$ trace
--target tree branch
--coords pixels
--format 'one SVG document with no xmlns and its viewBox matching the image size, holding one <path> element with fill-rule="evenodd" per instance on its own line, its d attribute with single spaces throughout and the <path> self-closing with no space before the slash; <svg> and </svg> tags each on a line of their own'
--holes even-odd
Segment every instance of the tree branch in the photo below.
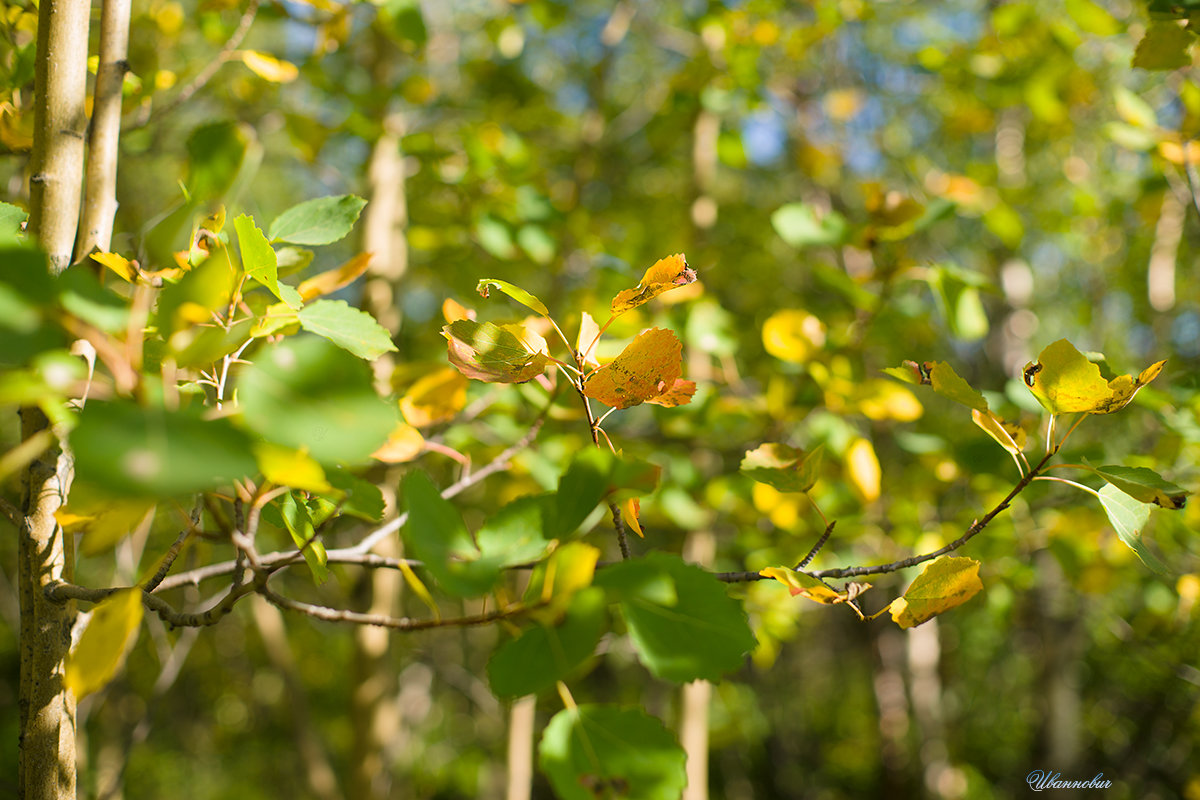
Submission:
<svg viewBox="0 0 1200 800">
<path fill-rule="evenodd" d="M 446 627 L 462 627 L 482 625 L 518 616 L 529 611 L 530 607 L 519 603 L 506 609 L 466 617 L 423 620 L 399 618 L 381 614 L 367 614 L 306 603 L 281 596 L 264 586 L 259 592 L 270 602 L 283 609 L 298 612 L 325 621 L 371 625 L 406 631 L 415 631 Z"/>
<path fill-rule="evenodd" d="M 1056 451 L 1050 451 L 1013 487 L 1006 497 L 981 518 L 976 519 L 959 538 L 934 551 L 881 565 L 824 569 L 804 572 L 809 576 L 820 579 L 856 577 L 894 572 L 929 561 L 958 549 L 980 532 L 1000 513 L 1008 508 L 1013 499 L 1039 475 Z M 752 571 L 713 573 L 719 580 L 730 583 L 749 582 L 766 579 L 760 573 Z"/>
<path fill-rule="evenodd" d="M 136 130 L 174 110 L 186 102 L 209 82 L 224 63 L 231 60 L 232 54 L 241 44 L 248 32 L 255 18 L 259 5 L 259 0 L 250 0 L 246 10 L 240 19 L 238 25 L 217 55 L 187 84 L 179 92 L 175 97 L 158 108 L 154 108 L 149 104 L 142 107 L 135 119 L 125 126 L 127 130 Z"/>
</svg>

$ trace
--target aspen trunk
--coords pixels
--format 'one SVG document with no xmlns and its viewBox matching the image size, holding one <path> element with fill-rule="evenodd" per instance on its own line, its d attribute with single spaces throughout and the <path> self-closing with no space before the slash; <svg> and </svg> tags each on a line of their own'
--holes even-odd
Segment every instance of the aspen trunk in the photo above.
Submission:
<svg viewBox="0 0 1200 800">
<path fill-rule="evenodd" d="M 22 523 L 19 530 L 20 662 L 19 796 L 28 800 L 66 800 L 76 795 L 75 697 L 63 687 L 63 666 L 70 647 L 75 604 L 50 602 L 42 590 L 49 583 L 73 579 L 73 551 L 54 515 L 66 500 L 72 477 L 71 455 L 56 444 L 29 465 L 23 476 Z M 40 4 L 35 69 L 35 136 L 31 164 L 29 233 L 48 254 L 51 269 L 57 273 L 69 265 L 78 222 L 84 149 L 86 69 L 90 4 L 85 0 L 45 0 Z M 23 442 L 49 428 L 49 422 L 39 410 L 29 408 L 21 413 L 21 434 Z"/>
</svg>

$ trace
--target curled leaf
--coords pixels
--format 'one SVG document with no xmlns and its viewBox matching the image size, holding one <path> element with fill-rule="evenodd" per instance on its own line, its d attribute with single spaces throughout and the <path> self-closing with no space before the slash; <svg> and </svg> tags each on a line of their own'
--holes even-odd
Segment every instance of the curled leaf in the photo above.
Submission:
<svg viewBox="0 0 1200 800">
<path fill-rule="evenodd" d="M 494 383 L 523 383 L 543 373 L 548 363 L 547 355 L 534 351 L 511 331 L 491 323 L 482 323 L 462 318 L 442 328 L 442 334 L 448 341 L 448 354 L 450 362 L 469 378 Z"/>
<path fill-rule="evenodd" d="M 366 272 L 372 253 L 360 253 L 337 268 L 323 272 L 305 280 L 297 287 L 303 301 L 308 302 L 314 299 L 334 292 L 348 285 Z"/>
<path fill-rule="evenodd" d="M 956 373 L 952 366 L 943 361 L 933 362 L 929 361 L 921 362 L 905 360 L 900 367 L 884 369 L 886 373 L 905 382 L 931 386 L 935 392 L 977 411 L 986 412 L 988 408 L 987 400 L 975 389 Z"/>
<path fill-rule="evenodd" d="M 872 586 L 868 583 L 849 582 L 840 591 L 829 586 L 820 580 L 800 571 L 783 567 L 770 567 L 759 571 L 760 575 L 777 580 L 787 586 L 792 596 L 800 595 L 814 602 L 826 605 L 848 604 L 862 617 L 861 613 L 851 602 Z"/>
<path fill-rule="evenodd" d="M 975 423 L 1006 450 L 1014 455 L 1022 451 L 1027 439 L 1026 431 L 1018 424 L 1005 421 L 989 410 L 981 411 L 977 409 L 972 409 L 972 418 Z"/>
<path fill-rule="evenodd" d="M 697 279 L 697 273 L 689 267 L 683 254 L 681 253 L 661 259 L 647 269 L 637 287 L 619 292 L 613 300 L 611 306 L 611 314 L 615 316 L 639 306 L 669 290 L 692 283 Z"/>
<path fill-rule="evenodd" d="M 591 372 L 584 386 L 584 394 L 614 408 L 623 409 L 659 398 L 672 392 L 684 392 L 687 387 L 676 387 L 676 381 L 680 377 L 682 344 L 670 330 L 654 328 L 642 333 L 610 363 Z"/>
<path fill-rule="evenodd" d="M 491 289 L 495 288 L 543 316 L 548 316 L 548 309 L 540 300 L 530 293 L 508 282 L 497 279 L 482 279 L 477 285 L 477 290 L 482 297 L 488 298 Z"/>
<path fill-rule="evenodd" d="M 1095 414 L 1108 414 L 1119 410 L 1129 403 L 1140 388 L 1154 379 L 1161 371 L 1166 361 L 1157 362 L 1141 372 L 1136 379 L 1128 375 L 1120 376 L 1108 382 L 1103 378 L 1097 365 L 1091 362 L 1065 338 L 1046 347 L 1039 356 L 1038 361 L 1027 364 L 1023 371 L 1023 378 L 1030 391 L 1048 411 L 1054 414 L 1083 412 Z"/>
</svg>

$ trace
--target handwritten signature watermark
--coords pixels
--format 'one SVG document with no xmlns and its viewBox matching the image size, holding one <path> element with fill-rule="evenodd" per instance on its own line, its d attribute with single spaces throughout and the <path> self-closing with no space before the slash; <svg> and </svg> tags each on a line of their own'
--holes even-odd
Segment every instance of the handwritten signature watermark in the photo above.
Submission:
<svg viewBox="0 0 1200 800">
<path fill-rule="evenodd" d="M 1026 778 L 1027 783 L 1032 790 L 1039 791 L 1050 789 L 1107 789 L 1112 787 L 1112 781 L 1103 778 L 1103 773 L 1099 773 L 1093 778 L 1086 780 L 1062 780 L 1061 773 L 1037 769 L 1030 772 Z"/>
</svg>

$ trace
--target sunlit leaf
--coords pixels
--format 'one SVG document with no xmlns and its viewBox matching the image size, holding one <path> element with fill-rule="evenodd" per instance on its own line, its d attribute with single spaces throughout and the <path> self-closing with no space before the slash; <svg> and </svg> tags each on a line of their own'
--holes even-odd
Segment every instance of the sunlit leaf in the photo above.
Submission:
<svg viewBox="0 0 1200 800">
<path fill-rule="evenodd" d="M 790 245 L 798 247 L 825 245 L 835 246 L 845 243 L 849 235 L 849 226 L 845 218 L 837 212 L 832 210 L 820 215 L 812 205 L 804 203 L 792 203 L 780 207 L 771 216 L 772 225 L 781 238 Z"/>
<path fill-rule="evenodd" d="M 489 297 L 490 289 L 496 289 L 541 315 L 548 316 L 549 312 L 547 308 L 540 300 L 530 293 L 512 284 L 502 280 L 489 278 L 480 280 L 477 285 L 477 291 L 485 298 Z"/>
<path fill-rule="evenodd" d="M 911 628 L 966 602 L 983 588 L 978 573 L 980 562 L 969 558 L 941 556 L 925 566 L 922 571 L 900 598 L 893 601 L 888 608 L 892 618 L 901 628 Z"/>
<path fill-rule="evenodd" d="M 1166 572 L 1165 566 L 1149 549 L 1143 540 L 1142 532 L 1149 519 L 1153 505 L 1133 498 L 1114 485 L 1109 483 L 1099 490 L 1099 498 L 1102 506 L 1120 540 L 1135 553 L 1142 562 L 1154 572 L 1161 574 Z"/>
<path fill-rule="evenodd" d="M 90 258 L 113 272 L 127 282 L 132 283 L 137 280 L 137 272 L 129 260 L 115 253 L 103 252 L 95 252 L 90 254 Z"/>
<path fill-rule="evenodd" d="M 423 435 L 413 426 L 402 422 L 395 427 L 385 443 L 371 454 L 372 458 L 385 463 L 403 463 L 413 460 L 424 450 L 425 442 Z"/>
<path fill-rule="evenodd" d="M 682 345 L 671 331 L 655 328 L 642 333 L 611 362 L 590 373 L 584 386 L 584 395 L 616 408 L 627 408 L 666 394 L 676 388 L 676 379 L 680 378 Z"/>
<path fill-rule="evenodd" d="M 601 705 L 582 705 L 562 710 L 553 717 L 545 729 L 539 747 L 539 764 L 548 777 L 556 795 L 564 800 L 596 800 L 600 798 L 628 798 L 639 800 L 678 800 L 686 783 L 685 765 L 686 755 L 672 734 L 656 719 L 640 709 Z"/>
<path fill-rule="evenodd" d="M 1127 375 L 1107 381 L 1102 377 L 1098 366 L 1090 361 L 1067 340 L 1062 339 L 1046 347 L 1039 356 L 1038 361 L 1027 364 L 1023 372 L 1024 379 L 1031 392 L 1047 410 L 1054 414 L 1084 412 L 1095 414 L 1108 414 L 1119 410 L 1129 403 L 1140 388 L 1154 379 L 1161 371 L 1166 361 L 1157 362 L 1141 372 L 1137 378 Z"/>
<path fill-rule="evenodd" d="M 368 253 L 360 253 L 337 268 L 320 273 L 301 282 L 297 289 L 303 301 L 307 302 L 317 298 L 334 292 L 350 284 L 367 271 L 372 254 Z"/>
<path fill-rule="evenodd" d="M 544 354 L 533 350 L 509 330 L 488 322 L 482 323 L 462 318 L 442 328 L 442 335 L 447 339 L 449 361 L 468 378 L 494 383 L 523 383 L 544 372 L 549 362 Z"/>
<path fill-rule="evenodd" d="M 234 220 L 244 269 L 249 276 L 260 283 L 279 299 L 293 309 L 299 308 L 301 304 L 295 290 L 288 286 L 279 284 L 277 256 L 267 239 L 249 215 L 241 214 Z"/>
<path fill-rule="evenodd" d="M 1027 439 L 1027 434 L 1024 429 L 1015 423 L 1005 421 L 989 410 L 984 411 L 972 410 L 972 418 L 974 422 L 1007 451 L 1015 455 L 1023 450 Z"/>
<path fill-rule="evenodd" d="M 653 397 L 647 398 L 646 403 L 669 408 L 681 406 L 690 403 L 697 389 L 696 383 L 680 378 L 676 378 L 673 384 L 662 393 Z"/>
<path fill-rule="evenodd" d="M 316 536 L 316 522 L 312 517 L 304 501 L 290 491 L 278 499 L 280 517 L 298 549 L 302 551 L 303 556 L 310 569 L 317 584 L 322 584 L 328 579 L 327 554 L 323 543 Z"/>
<path fill-rule="evenodd" d="M 443 367 L 417 380 L 400 400 L 400 409 L 407 423 L 416 427 L 425 427 L 450 420 L 465 406 L 467 391 L 467 378 L 452 367 Z"/>
<path fill-rule="evenodd" d="M 783 309 L 772 314 L 764 323 L 762 329 L 762 338 L 764 347 L 769 354 L 789 363 L 805 363 L 824 347 L 826 339 L 826 327 L 820 319 L 804 310 L 796 309 Z"/>
<path fill-rule="evenodd" d="M 548 559 L 536 569 L 531 577 L 525 593 L 526 603 L 536 608 L 529 616 L 545 625 L 557 624 L 563 617 L 574 595 L 592 585 L 600 552 L 598 548 L 575 540 L 554 550 Z"/>
<path fill-rule="evenodd" d="M 683 254 L 680 253 L 661 259 L 647 269 L 638 285 L 634 288 L 621 291 L 614 298 L 611 304 L 611 314 L 616 316 L 641 305 L 669 290 L 692 283 L 697 279 L 696 271 L 689 267 Z"/>
<path fill-rule="evenodd" d="M 588 312 L 584 311 L 581 316 L 579 332 L 576 343 L 576 349 L 583 357 L 585 366 L 596 368 L 600 365 L 596 355 L 596 349 L 595 345 L 600 335 L 600 326 Z"/>
<path fill-rule="evenodd" d="M 268 238 L 273 242 L 282 241 L 303 245 L 320 245 L 332 243 L 345 237 L 353 227 L 366 203 L 362 198 L 352 195 L 343 195 L 318 198 L 303 202 L 288 209 L 275 218 L 269 228 Z"/>
<path fill-rule="evenodd" d="M 294 64 L 257 51 L 249 50 L 240 51 L 241 59 L 246 66 L 257 75 L 265 80 L 276 83 L 288 83 L 295 80 L 299 75 L 299 70 Z"/>
<path fill-rule="evenodd" d="M 443 317 L 448 324 L 462 319 L 474 320 L 476 316 L 474 310 L 467 307 L 449 297 L 443 301 L 442 310 Z"/>
<path fill-rule="evenodd" d="M 621 504 L 622 517 L 627 526 L 637 534 L 640 538 L 644 538 L 644 533 L 641 526 L 640 519 L 640 500 L 637 498 L 629 498 Z"/>
<path fill-rule="evenodd" d="M 66 532 L 83 535 L 80 544 L 81 552 L 86 555 L 95 555 L 109 550 L 119 541 L 135 531 L 155 508 L 155 501 L 143 498 L 117 499 L 99 495 L 77 482 L 72 489 L 67 505 L 55 512 L 55 518 Z"/>
<path fill-rule="evenodd" d="M 1158 21 L 1150 24 L 1142 38 L 1137 45 L 1131 66 L 1148 70 L 1163 71 L 1183 68 L 1192 65 L 1190 48 L 1194 41 L 1193 33 L 1173 21 Z"/>
<path fill-rule="evenodd" d="M 872 502 L 878 499 L 880 494 L 881 469 L 874 448 L 868 440 L 858 437 L 853 440 L 847 450 L 845 457 L 846 468 L 851 482 L 865 501 Z"/>
<path fill-rule="evenodd" d="M 303 450 L 299 450 L 263 441 L 255 444 L 254 451 L 260 469 L 266 479 L 276 484 L 313 492 L 327 492 L 332 488 L 326 479 L 324 469 Z"/>
<path fill-rule="evenodd" d="M 752 479 L 769 485 L 781 492 L 807 492 L 812 488 L 817 479 L 823 454 L 823 447 L 819 446 L 809 453 L 778 443 L 765 443 L 745 454 L 740 466 L 740 471 Z"/>
<path fill-rule="evenodd" d="M 318 300 L 303 307 L 298 313 L 299 324 L 305 330 L 323 337 L 360 358 L 370 361 L 397 349 L 388 330 L 369 314 L 353 307 L 341 300 Z"/>
<path fill-rule="evenodd" d="M 826 585 L 818 579 L 797 570 L 784 567 L 771 567 L 760 570 L 759 574 L 778 581 L 788 587 L 790 594 L 794 596 L 799 595 L 819 604 L 828 605 L 848 604 L 872 586 L 871 584 L 861 583 L 848 583 L 845 589 L 837 590 Z"/>
<path fill-rule="evenodd" d="M 80 699 L 102 688 L 109 683 L 119 670 L 127 652 L 136 638 L 143 616 L 143 592 L 139 587 L 118 591 L 101 602 L 93 609 L 91 618 L 78 643 L 72 650 L 66 662 L 63 680 L 65 687 Z"/>
</svg>

